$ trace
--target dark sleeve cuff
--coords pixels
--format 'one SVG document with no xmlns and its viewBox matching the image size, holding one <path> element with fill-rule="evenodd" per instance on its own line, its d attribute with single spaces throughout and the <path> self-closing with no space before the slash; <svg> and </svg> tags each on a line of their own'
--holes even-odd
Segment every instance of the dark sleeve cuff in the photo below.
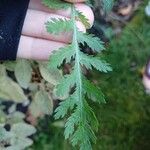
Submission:
<svg viewBox="0 0 150 150">
<path fill-rule="evenodd" d="M 23 25 L 25 17 L 29 2 L 29 0 L 0 0 L 0 60 L 16 60 L 16 58 L 19 42 Z"/>
</svg>

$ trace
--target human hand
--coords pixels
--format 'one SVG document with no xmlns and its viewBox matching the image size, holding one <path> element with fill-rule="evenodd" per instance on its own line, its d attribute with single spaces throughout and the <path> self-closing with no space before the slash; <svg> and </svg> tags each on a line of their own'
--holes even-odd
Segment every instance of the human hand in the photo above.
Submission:
<svg viewBox="0 0 150 150">
<path fill-rule="evenodd" d="M 51 10 L 43 5 L 41 4 L 41 0 L 30 0 L 29 7 L 27 11 L 27 12 L 24 24 L 22 31 L 22 33 L 19 44 L 17 55 L 18 58 L 23 58 L 37 60 L 47 60 L 52 52 L 52 51 L 64 46 L 69 43 L 71 39 L 71 35 L 66 33 L 58 36 L 51 35 L 46 31 L 45 24 L 48 21 L 52 18 L 69 18 L 71 14 L 71 10 Z M 94 17 L 93 13 L 90 7 L 80 2 L 84 2 L 86 0 L 65 0 L 69 2 L 75 3 L 77 9 L 85 15 L 89 21 L 90 24 L 93 25 Z M 86 32 L 86 28 L 85 27 L 81 22 L 77 21 L 77 25 L 80 31 Z"/>
</svg>

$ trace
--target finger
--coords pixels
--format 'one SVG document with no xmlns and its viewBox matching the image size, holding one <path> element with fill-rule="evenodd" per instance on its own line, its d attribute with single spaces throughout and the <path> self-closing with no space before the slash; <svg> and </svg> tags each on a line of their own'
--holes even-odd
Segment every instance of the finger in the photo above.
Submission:
<svg viewBox="0 0 150 150">
<path fill-rule="evenodd" d="M 50 14 L 45 12 L 33 10 L 28 9 L 24 24 L 22 31 L 22 34 L 28 36 L 36 37 L 39 38 L 43 38 L 49 40 L 59 41 L 62 42 L 69 43 L 69 40 L 70 42 L 72 37 L 71 33 L 63 33 L 59 35 L 57 35 L 49 34 L 46 30 L 45 23 L 53 18 L 60 18 L 64 19 L 66 18 L 59 15 L 54 14 Z M 86 30 L 84 26 L 81 22 L 77 21 L 77 26 L 81 32 L 86 32 Z"/>
<path fill-rule="evenodd" d="M 32 9 L 46 12 L 51 13 L 52 13 L 64 16 L 70 18 L 71 14 L 71 9 L 65 10 L 54 10 L 50 9 L 42 4 L 41 1 L 42 0 L 30 0 L 29 7 L 29 9 Z M 84 16 L 88 19 L 91 26 L 93 25 L 94 19 L 94 15 L 92 9 L 88 6 L 84 4 L 80 4 L 82 3 L 78 4 L 75 4 L 76 8 L 79 12 L 83 13 Z"/>
<path fill-rule="evenodd" d="M 21 36 L 19 45 L 17 54 L 17 58 L 21 58 L 37 60 L 48 60 L 49 57 L 52 52 L 53 51 L 65 46 L 65 44 L 63 43 L 51 41 L 46 40 L 42 39 L 32 38 L 34 37 Z"/>
</svg>

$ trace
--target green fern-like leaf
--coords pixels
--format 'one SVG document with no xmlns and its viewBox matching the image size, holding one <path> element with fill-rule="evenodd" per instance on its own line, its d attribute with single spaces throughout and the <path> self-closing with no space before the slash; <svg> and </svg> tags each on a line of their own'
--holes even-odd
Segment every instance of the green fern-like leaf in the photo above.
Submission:
<svg viewBox="0 0 150 150">
<path fill-rule="evenodd" d="M 68 96 L 64 101 L 60 102 L 59 106 L 55 109 L 55 118 L 58 119 L 67 116 L 68 111 L 70 115 L 66 121 L 64 135 L 66 139 L 70 138 L 70 140 L 73 146 L 79 145 L 80 150 L 92 150 L 92 142 L 96 143 L 96 137 L 94 131 L 98 131 L 98 121 L 93 110 L 89 104 L 89 99 L 93 100 L 94 102 L 103 103 L 105 102 L 104 96 L 100 89 L 98 88 L 83 75 L 82 68 L 84 65 L 87 69 L 91 70 L 94 68 L 99 71 L 107 73 L 107 72 L 112 70 L 109 64 L 100 58 L 83 53 L 80 48 L 80 44 L 86 44 L 90 47 L 92 51 L 96 52 L 100 52 L 104 49 L 103 42 L 98 38 L 91 34 L 83 33 L 79 31 L 76 25 L 76 20 L 80 20 L 86 27 L 89 27 L 89 23 L 85 16 L 81 13 L 76 10 L 74 5 L 68 4 L 72 6 L 71 7 L 72 12 L 71 13 L 71 20 L 63 20 L 59 19 L 59 20 L 54 19 L 46 24 L 47 31 L 52 34 L 56 35 L 63 32 L 68 32 L 73 33 L 72 41 L 70 45 L 55 51 L 51 57 L 50 55 L 49 64 L 49 68 L 56 69 L 61 69 L 64 63 L 71 63 L 72 68 L 69 74 L 65 75 L 59 82 L 56 87 L 56 96 L 60 97 L 64 97 Z M 46 3 L 50 8 L 54 7 L 54 4 Z M 62 6 L 57 3 L 56 9 Z M 54 1 L 58 2 L 58 0 Z"/>
<path fill-rule="evenodd" d="M 46 23 L 46 28 L 48 33 L 56 34 L 60 34 L 62 32 L 68 32 L 72 30 L 72 22 L 69 20 L 58 18 L 59 19 L 53 18 L 52 17 L 51 21 L 50 21 Z"/>
<path fill-rule="evenodd" d="M 103 62 L 100 58 L 92 56 L 89 56 L 81 52 L 80 51 L 81 61 L 82 66 L 83 65 L 88 69 L 92 70 L 92 67 L 98 70 L 99 71 L 107 73 L 107 72 L 112 71 L 112 70 L 109 64 L 104 61 Z"/>
<path fill-rule="evenodd" d="M 60 102 L 59 106 L 56 108 L 55 113 L 55 118 L 57 119 L 62 118 L 66 115 L 68 111 L 73 109 L 76 104 L 76 103 L 75 99 L 76 101 L 76 97 L 75 93 L 72 95 L 64 101 Z"/>
<path fill-rule="evenodd" d="M 68 139 L 72 134 L 73 136 L 73 134 L 75 130 L 75 126 L 78 125 L 79 121 L 80 123 L 80 117 L 79 119 L 80 113 L 79 107 L 78 109 L 77 107 L 74 111 L 74 114 L 73 112 L 69 118 L 68 118 L 66 123 L 65 126 L 65 132 L 64 130 L 65 139 Z"/>
<path fill-rule="evenodd" d="M 105 49 L 102 41 L 97 37 L 96 37 L 92 34 L 85 33 L 79 32 L 78 33 L 78 42 L 82 43 L 84 46 L 85 42 L 93 51 L 100 52 L 100 51 Z"/>
<path fill-rule="evenodd" d="M 84 91 L 83 91 L 86 95 L 87 93 L 88 98 L 96 102 L 101 103 L 105 103 L 105 99 L 104 95 L 101 90 L 101 89 L 98 88 L 88 80 L 87 81 L 84 77 L 83 81 L 83 85 L 84 89 L 83 87 Z"/>
<path fill-rule="evenodd" d="M 73 146 L 78 145 L 80 146 L 80 150 L 92 150 L 91 141 L 95 143 L 96 142 L 96 138 L 94 133 L 91 128 L 88 124 L 84 124 L 84 125 L 79 126 L 73 135 L 72 139 L 71 141 Z"/>
<path fill-rule="evenodd" d="M 69 93 L 71 88 L 77 83 L 76 77 L 76 73 L 74 70 L 73 73 L 68 75 L 65 75 L 64 77 L 56 87 L 56 94 L 59 98 L 59 96 L 64 97 L 66 95 L 68 94 L 66 93 Z"/>
<path fill-rule="evenodd" d="M 83 23 L 86 28 L 90 28 L 90 24 L 88 19 L 82 14 L 82 12 L 77 11 L 77 15 L 80 21 Z"/>
<path fill-rule="evenodd" d="M 61 48 L 56 51 L 55 50 L 52 56 L 50 56 L 49 67 L 51 69 L 55 69 L 61 66 L 65 59 L 66 63 L 67 63 L 71 61 L 71 58 L 73 58 L 75 54 L 74 49 L 73 51 L 73 47 L 72 45 L 68 45 L 68 46 Z"/>
</svg>

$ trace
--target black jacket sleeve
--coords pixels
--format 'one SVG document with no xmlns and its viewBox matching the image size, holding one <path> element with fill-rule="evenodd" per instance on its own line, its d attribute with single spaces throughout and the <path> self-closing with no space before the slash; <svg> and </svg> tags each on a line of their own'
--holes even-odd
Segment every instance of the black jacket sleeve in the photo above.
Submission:
<svg viewBox="0 0 150 150">
<path fill-rule="evenodd" d="M 23 25 L 23 24 L 28 6 L 29 2 L 29 0 L 0 0 L 0 60 L 16 60 L 16 56 L 19 42 Z"/>
</svg>

